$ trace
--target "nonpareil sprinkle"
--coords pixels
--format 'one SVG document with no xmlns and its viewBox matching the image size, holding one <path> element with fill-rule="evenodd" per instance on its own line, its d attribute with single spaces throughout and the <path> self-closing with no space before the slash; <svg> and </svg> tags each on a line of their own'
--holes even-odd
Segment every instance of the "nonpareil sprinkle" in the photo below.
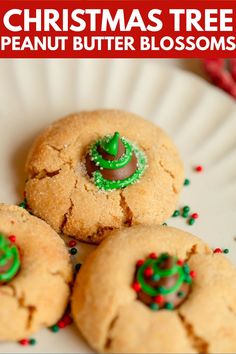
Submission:
<svg viewBox="0 0 236 354">
<path fill-rule="evenodd" d="M 185 213 L 189 213 L 190 211 L 190 207 L 188 206 L 184 206 L 183 211 Z"/>
<path fill-rule="evenodd" d="M 55 333 L 59 332 L 59 330 L 60 330 L 58 325 L 56 324 L 52 326 L 51 325 L 50 330 Z"/>
<path fill-rule="evenodd" d="M 173 214 L 172 213 L 172 217 L 178 217 L 180 215 L 180 211 L 179 210 L 175 210 Z"/>
<path fill-rule="evenodd" d="M 222 249 L 220 248 L 215 248 L 213 252 L 216 253 L 222 253 Z"/>
<path fill-rule="evenodd" d="M 189 213 L 187 212 L 183 212 L 182 215 L 183 218 L 187 218 L 189 215 Z"/>
<path fill-rule="evenodd" d="M 186 178 L 184 181 L 184 186 L 186 186 L 190 185 L 190 180 Z"/>
<path fill-rule="evenodd" d="M 29 344 L 29 340 L 25 338 L 21 340 L 20 339 L 19 344 L 23 346 L 27 346 Z"/>
<path fill-rule="evenodd" d="M 195 171 L 198 172 L 202 172 L 203 170 L 203 166 L 201 165 L 199 165 L 195 167 Z"/>
<path fill-rule="evenodd" d="M 69 252 L 70 252 L 71 255 L 73 255 L 77 254 L 77 249 L 73 247 L 74 248 L 71 248 Z"/>
<path fill-rule="evenodd" d="M 29 344 L 32 345 L 32 346 L 37 344 L 37 342 L 35 338 L 31 338 L 29 341 Z"/>
<path fill-rule="evenodd" d="M 195 219 L 191 218 L 190 218 L 188 222 L 188 223 L 191 227 L 195 222 Z"/>
<path fill-rule="evenodd" d="M 19 208 L 20 207 L 24 209 L 28 208 L 27 207 L 27 201 L 25 198 L 24 201 L 19 204 Z"/>
<path fill-rule="evenodd" d="M 70 248 L 71 247 L 75 247 L 77 243 L 75 240 L 70 240 L 68 244 Z"/>
</svg>

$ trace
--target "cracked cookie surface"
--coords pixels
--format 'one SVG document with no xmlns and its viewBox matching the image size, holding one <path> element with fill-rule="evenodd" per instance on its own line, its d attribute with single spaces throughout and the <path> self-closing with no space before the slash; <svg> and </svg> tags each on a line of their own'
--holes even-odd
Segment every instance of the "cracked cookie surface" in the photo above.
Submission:
<svg viewBox="0 0 236 354">
<path fill-rule="evenodd" d="M 0 341 L 19 340 L 29 336 L 41 328 L 53 325 L 63 314 L 69 300 L 70 292 L 70 283 L 72 280 L 72 269 L 68 253 L 64 243 L 51 227 L 44 222 L 31 215 L 21 207 L 4 205 L 0 204 L 0 232 L 7 236 L 12 235 L 16 235 L 16 244 L 20 251 L 21 257 L 21 267 L 18 273 L 10 282 L 0 286 Z"/>
<path fill-rule="evenodd" d="M 114 229 L 139 224 L 161 224 L 170 216 L 175 208 L 183 182 L 183 166 L 175 146 L 166 134 L 159 128 L 153 124 L 133 114 L 121 111 L 111 110 L 89 111 L 69 116 L 52 124 L 35 142 L 29 154 L 26 168 L 28 180 L 25 189 L 29 206 L 35 215 L 47 221 L 55 230 L 88 242 L 98 243 Z M 90 144 L 98 139 L 119 130 L 121 135 L 136 143 L 146 154 L 148 161 L 148 166 L 139 182 L 122 189 L 107 192 L 98 190 L 91 180 L 85 173 L 84 159 Z"/>
<path fill-rule="evenodd" d="M 126 353 L 235 353 L 236 349 L 236 269 L 223 254 L 214 254 L 210 248 L 198 238 L 186 232 L 173 228 L 162 226 L 136 226 L 132 228 L 117 231 L 103 242 L 86 260 L 77 276 L 72 297 L 72 311 L 75 322 L 88 343 L 98 352 Z M 165 310 L 153 311 L 140 301 L 131 286 L 134 276 L 136 261 L 144 258 L 153 251 L 159 254 L 167 252 L 187 261 L 189 265 L 196 273 L 190 294 L 184 302 L 175 310 Z"/>
</svg>

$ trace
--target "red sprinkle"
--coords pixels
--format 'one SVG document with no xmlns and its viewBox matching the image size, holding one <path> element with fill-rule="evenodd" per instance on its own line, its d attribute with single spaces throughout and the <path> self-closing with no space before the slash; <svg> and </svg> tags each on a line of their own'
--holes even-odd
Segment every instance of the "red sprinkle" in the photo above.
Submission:
<svg viewBox="0 0 236 354">
<path fill-rule="evenodd" d="M 136 266 L 139 267 L 143 265 L 144 264 L 144 260 L 142 259 L 141 259 L 137 261 Z"/>
<path fill-rule="evenodd" d="M 23 346 L 25 346 L 29 345 L 29 340 L 27 339 L 23 339 L 19 341 L 19 344 Z"/>
<path fill-rule="evenodd" d="M 150 253 L 149 258 L 156 259 L 157 258 L 157 254 L 153 252 L 154 253 Z"/>
<path fill-rule="evenodd" d="M 69 325 L 72 323 L 72 319 L 70 315 L 68 314 L 66 314 L 63 318 L 63 321 L 67 327 Z"/>
<path fill-rule="evenodd" d="M 202 172 L 203 171 L 203 167 L 201 165 L 197 165 L 199 166 L 196 166 L 195 170 L 198 172 Z"/>
<path fill-rule="evenodd" d="M 150 277 L 153 275 L 153 269 L 151 267 L 147 267 L 144 272 L 145 276 Z"/>
<path fill-rule="evenodd" d="M 77 243 L 75 240 L 70 240 L 68 244 L 70 248 L 71 247 L 75 247 Z"/>
<path fill-rule="evenodd" d="M 199 215 L 198 213 L 194 213 L 190 216 L 194 219 L 196 219 L 200 216 Z"/>
<path fill-rule="evenodd" d="M 196 277 L 196 272 L 192 270 L 191 272 L 190 270 L 190 275 L 192 279 Z"/>
<path fill-rule="evenodd" d="M 139 292 L 141 290 L 141 286 L 138 282 L 134 282 L 132 285 L 132 288 L 137 292 Z"/>
<path fill-rule="evenodd" d="M 178 266 L 179 264 L 181 267 L 184 263 L 184 261 L 180 259 L 177 261 Z"/>
<path fill-rule="evenodd" d="M 15 243 L 16 241 L 16 236 L 12 235 L 11 234 L 8 238 L 11 243 Z"/>
<path fill-rule="evenodd" d="M 157 295 L 154 300 L 156 302 L 154 303 L 161 304 L 164 302 L 164 297 L 161 295 Z"/>
<path fill-rule="evenodd" d="M 214 253 L 222 253 L 223 252 L 221 248 L 216 248 L 214 251 Z"/>
<path fill-rule="evenodd" d="M 64 321 L 62 320 L 61 319 L 58 323 L 58 327 L 61 329 L 64 329 L 62 328 L 66 327 L 66 325 Z"/>
</svg>

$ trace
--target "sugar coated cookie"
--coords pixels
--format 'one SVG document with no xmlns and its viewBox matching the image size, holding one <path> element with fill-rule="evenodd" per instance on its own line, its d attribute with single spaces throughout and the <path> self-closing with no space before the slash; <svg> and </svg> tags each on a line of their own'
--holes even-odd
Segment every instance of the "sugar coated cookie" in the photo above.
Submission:
<svg viewBox="0 0 236 354">
<path fill-rule="evenodd" d="M 138 224 L 161 224 L 170 216 L 175 208 L 179 193 L 183 183 L 183 166 L 178 153 L 172 142 L 162 130 L 153 124 L 133 114 L 121 111 L 110 110 L 90 111 L 69 116 L 52 124 L 35 142 L 29 154 L 26 169 L 28 178 L 25 188 L 28 204 L 32 212 L 49 223 L 55 230 L 87 242 L 98 243 L 113 230 L 126 226 L 132 226 Z"/>
<path fill-rule="evenodd" d="M 2 205 L 1 203 L 0 208 L 0 341 L 18 340 L 27 337 L 41 328 L 53 325 L 63 314 L 69 300 L 70 292 L 70 283 L 72 280 L 72 270 L 68 253 L 64 243 L 51 227 L 44 222 L 31 215 L 21 207 Z"/>
<path fill-rule="evenodd" d="M 173 228 L 162 226 L 135 226 L 132 228 L 116 231 L 99 246 L 86 260 L 77 276 L 72 297 L 72 312 L 76 324 L 86 340 L 97 352 L 124 353 L 235 353 L 236 349 L 236 269 L 227 259 L 224 255 L 215 253 L 198 238 L 186 232 Z"/>
</svg>

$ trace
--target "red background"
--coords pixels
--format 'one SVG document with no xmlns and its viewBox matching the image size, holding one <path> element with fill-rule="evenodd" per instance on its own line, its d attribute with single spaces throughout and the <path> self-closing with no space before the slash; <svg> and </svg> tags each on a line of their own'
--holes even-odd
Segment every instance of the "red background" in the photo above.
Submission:
<svg viewBox="0 0 236 354">
<path fill-rule="evenodd" d="M 198 58 L 203 57 L 235 57 L 234 51 L 205 51 L 195 50 L 194 52 L 173 50 L 169 51 L 159 50 L 161 51 L 109 51 L 105 50 L 101 51 L 73 51 L 71 38 L 74 36 L 120 36 L 134 36 L 137 48 L 140 36 L 153 36 L 160 38 L 166 35 L 175 38 L 180 35 L 193 35 L 197 37 L 204 36 L 210 37 L 212 35 L 217 37 L 224 36 L 233 36 L 235 31 L 231 32 L 207 32 L 199 32 L 195 31 L 186 33 L 184 23 L 181 32 L 174 32 L 173 23 L 173 17 L 167 13 L 170 8 L 200 9 L 204 14 L 204 9 L 209 8 L 235 8 L 236 1 L 214 1 L 210 0 L 198 1 L 193 0 L 177 1 L 138 1 L 124 1 L 120 0 L 104 1 L 33 1 L 35 0 L 19 1 L 2 1 L 0 11 L 0 36 L 21 36 L 21 38 L 28 36 L 32 39 L 34 35 L 39 37 L 46 36 L 67 36 L 71 39 L 67 43 L 66 51 L 43 51 L 41 50 L 37 52 L 28 50 L 22 51 L 12 51 L 10 47 L 4 51 L 0 51 L 0 57 L 11 58 L 37 58 L 41 57 L 68 58 L 72 57 L 83 58 L 96 58 L 100 57 L 109 58 L 120 57 L 124 58 L 131 57 L 139 58 L 144 57 L 166 57 L 181 58 L 194 57 Z M 143 32 L 138 29 L 134 29 L 130 32 L 113 32 L 109 31 L 105 33 L 100 31 L 92 32 L 88 28 L 82 32 L 57 32 L 53 31 L 49 32 L 38 32 L 34 31 L 28 32 L 12 32 L 6 29 L 3 24 L 3 17 L 6 11 L 15 8 L 23 9 L 27 8 L 34 9 L 38 8 L 43 9 L 47 8 L 60 9 L 66 8 L 72 11 L 77 8 L 85 9 L 88 8 L 108 8 L 113 13 L 120 8 L 124 8 L 128 18 L 134 8 L 140 9 L 146 24 L 148 11 L 154 8 L 162 9 L 162 14 L 161 18 L 164 23 L 163 29 L 159 32 Z M 23 24 L 16 15 L 14 21 L 16 25 Z M 234 12 L 233 19 L 233 25 L 235 30 L 236 17 Z M 201 23 L 204 27 L 204 16 Z"/>
</svg>

